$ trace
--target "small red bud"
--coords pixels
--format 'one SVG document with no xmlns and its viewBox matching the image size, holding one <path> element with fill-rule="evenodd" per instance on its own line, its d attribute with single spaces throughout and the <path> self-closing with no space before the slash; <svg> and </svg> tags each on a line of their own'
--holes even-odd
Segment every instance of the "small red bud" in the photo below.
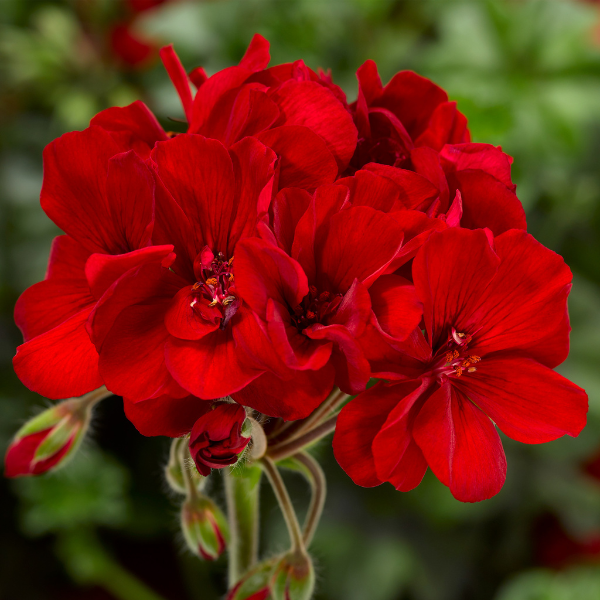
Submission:
<svg viewBox="0 0 600 600">
<path fill-rule="evenodd" d="M 228 593 L 226 600 L 272 600 L 270 586 L 270 581 L 273 569 L 277 562 L 276 558 L 261 562 L 245 574 Z"/>
<path fill-rule="evenodd" d="M 195 495 L 187 498 L 182 506 L 181 515 L 181 524 L 183 533 L 188 546 L 193 553 L 206 560 L 216 560 L 226 548 L 229 536 L 227 520 L 218 506 L 207 497 L 200 495 Z"/>
<path fill-rule="evenodd" d="M 26 423 L 16 434 L 8 448 L 5 458 L 5 476 L 11 478 L 21 476 L 42 474 L 64 464 L 75 453 L 86 433 L 90 420 L 92 406 L 96 403 L 89 400 L 90 394 L 79 398 L 75 398 L 64 401 L 44 411 Z"/>
<path fill-rule="evenodd" d="M 313 594 L 315 581 L 314 569 L 310 558 L 304 551 L 296 550 L 288 553 L 279 560 L 275 566 L 271 578 L 270 588 L 273 600 L 310 600 Z"/>
</svg>

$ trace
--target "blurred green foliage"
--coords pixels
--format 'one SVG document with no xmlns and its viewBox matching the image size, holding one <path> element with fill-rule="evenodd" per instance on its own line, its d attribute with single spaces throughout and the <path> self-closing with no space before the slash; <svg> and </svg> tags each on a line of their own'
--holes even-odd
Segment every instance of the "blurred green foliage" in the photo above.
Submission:
<svg viewBox="0 0 600 600">
<path fill-rule="evenodd" d="M 571 356 L 559 370 L 589 391 L 590 424 L 576 440 L 568 438 L 542 446 L 522 446 L 504 438 L 510 468 L 506 485 L 496 498 L 476 505 L 459 504 L 431 474 L 411 493 L 401 494 L 386 486 L 372 490 L 357 488 L 336 465 L 327 442 L 318 449 L 328 475 L 330 491 L 323 524 L 314 543 L 319 600 L 589 600 L 600 597 L 600 569 L 597 556 L 559 572 L 540 568 L 540 521 L 552 514 L 570 538 L 581 542 L 600 535 L 600 483 L 585 473 L 582 465 L 600 449 L 600 23 L 600 7 L 575 0 L 225 0 L 208 2 L 172 1 L 141 15 L 134 26 L 147 38 L 174 44 L 187 69 L 201 64 L 211 73 L 238 61 L 254 31 L 270 38 L 273 63 L 303 58 L 310 66 L 329 68 L 352 100 L 356 93 L 354 71 L 367 57 L 377 61 L 384 82 L 400 69 L 411 68 L 443 85 L 469 119 L 473 140 L 497 144 L 514 157 L 513 177 L 528 214 L 529 229 L 540 241 L 563 255 L 575 274 L 570 303 L 573 330 Z M 139 598 L 217 599 L 223 592 L 225 562 L 207 565 L 186 554 L 177 540 L 177 506 L 167 498 L 161 472 L 169 451 L 166 440 L 142 438 L 125 419 L 118 399 L 107 400 L 99 407 L 93 439 L 76 460 L 56 474 L 33 480 L 0 483 L 0 599 Z M 159 63 L 144 70 L 125 69 L 111 54 L 108 39 L 109 26 L 126 13 L 119 0 L 34 1 L 4 0 L 0 3 L 0 415 L 0 448 L 5 448 L 12 434 L 42 400 L 26 390 L 13 375 L 10 361 L 21 336 L 12 321 L 12 309 L 20 291 L 43 277 L 51 239 L 58 231 L 39 209 L 43 146 L 67 130 L 85 127 L 92 116 L 105 107 L 143 98 L 167 128 L 175 127 L 167 118 L 183 116 L 177 97 Z M 265 490 L 263 545 L 273 552 L 284 535 L 270 493 Z M 304 507 L 309 494 L 299 477 L 288 475 L 293 497 Z"/>
</svg>

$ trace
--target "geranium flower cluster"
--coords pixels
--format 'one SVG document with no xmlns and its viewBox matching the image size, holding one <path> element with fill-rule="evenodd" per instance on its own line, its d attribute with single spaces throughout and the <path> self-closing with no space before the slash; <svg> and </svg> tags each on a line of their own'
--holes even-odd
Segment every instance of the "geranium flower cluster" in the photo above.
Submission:
<svg viewBox="0 0 600 600">
<path fill-rule="evenodd" d="M 24 291 L 14 313 L 25 339 L 13 360 L 17 374 L 28 388 L 52 399 L 80 396 L 103 386 L 124 399 L 126 414 L 142 434 L 178 437 L 192 432 L 192 446 L 202 473 L 235 461 L 231 456 L 246 449 L 241 406 L 285 421 L 306 419 L 336 388 L 356 397 L 340 412 L 334 441 L 336 459 L 358 485 L 371 486 L 389 482 L 404 492 L 419 484 L 428 466 L 460 501 L 477 501 L 497 494 L 505 479 L 506 463 L 498 430 L 519 442 L 538 443 L 581 432 L 586 420 L 587 397 L 584 391 L 552 370 L 567 357 L 569 341 L 567 302 L 572 276 L 563 259 L 527 234 L 525 215 L 510 177 L 511 157 L 492 145 L 471 142 L 466 120 L 440 87 L 412 72 L 399 72 L 383 87 L 374 62 L 368 61 L 358 70 L 358 99 L 350 105 L 330 74 L 313 72 L 302 61 L 269 67 L 269 44 L 257 34 L 239 64 L 208 77 L 201 68 L 186 74 L 171 46 L 161 50 L 162 59 L 180 96 L 189 127 L 186 133 L 166 132 L 142 102 L 101 112 L 84 131 L 65 134 L 45 148 L 41 204 L 46 213 L 65 233 L 54 240 L 46 279 Z M 240 406 L 211 412 L 214 401 L 226 397 Z M 382 381 L 367 389 L 373 377 Z"/>
</svg>

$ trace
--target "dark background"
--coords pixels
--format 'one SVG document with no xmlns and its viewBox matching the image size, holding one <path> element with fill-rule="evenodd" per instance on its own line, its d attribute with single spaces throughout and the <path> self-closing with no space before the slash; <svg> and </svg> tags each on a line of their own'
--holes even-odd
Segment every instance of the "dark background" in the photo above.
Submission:
<svg viewBox="0 0 600 600">
<path fill-rule="evenodd" d="M 167 2 L 136 15 L 125 1 L 44 2 L 0 0 L 0 452 L 23 421 L 46 401 L 27 391 L 12 372 L 11 359 L 21 337 L 11 318 L 17 295 L 44 276 L 50 241 L 58 232 L 39 207 L 43 146 L 67 130 L 84 128 L 96 111 L 142 98 L 170 130 L 169 117 L 182 117 L 178 99 L 161 65 L 151 58 L 140 65 L 127 64 L 110 40 L 114 25 L 130 21 L 131 31 L 157 44 L 173 42 L 187 70 L 202 64 L 210 74 L 239 60 L 254 31 L 270 38 L 273 63 L 303 58 L 310 67 L 331 67 L 336 81 L 355 99 L 355 70 L 367 57 L 377 60 L 384 83 L 395 71 L 411 68 L 443 85 L 468 118 L 474 141 L 497 144 L 514 157 L 513 178 L 527 212 L 530 233 L 564 256 L 575 274 L 570 306 L 573 328 L 571 357 L 558 370 L 589 391 L 589 425 L 579 437 L 539 446 L 524 446 L 505 439 L 509 467 L 506 485 L 494 499 L 474 505 L 458 503 L 429 472 L 417 490 L 403 495 L 387 485 L 369 491 L 354 486 L 333 460 L 328 440 L 317 451 L 328 475 L 330 491 L 322 524 L 312 550 L 318 567 L 318 600 L 597 600 L 600 596 L 600 481 L 593 476 L 600 443 L 600 8 L 593 3 L 563 0 L 235 0 L 215 2 Z M 37 599 L 214 600 L 224 593 L 225 560 L 207 564 L 186 553 L 178 528 L 178 499 L 169 496 L 162 476 L 169 440 L 142 438 L 124 417 L 120 400 L 112 397 L 100 404 L 91 434 L 79 456 L 63 471 L 37 479 L 0 482 L 0 600 Z M 264 487 L 263 546 L 267 554 L 283 548 L 286 533 L 269 490 Z M 310 497 L 301 480 L 289 476 L 293 495 L 303 507 Z M 213 495 L 222 497 L 217 476 Z"/>
</svg>

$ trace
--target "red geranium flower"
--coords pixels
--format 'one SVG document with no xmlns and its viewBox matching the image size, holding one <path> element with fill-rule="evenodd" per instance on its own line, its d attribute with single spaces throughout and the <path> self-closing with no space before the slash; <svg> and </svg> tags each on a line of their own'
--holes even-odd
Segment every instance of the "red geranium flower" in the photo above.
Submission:
<svg viewBox="0 0 600 600">
<path fill-rule="evenodd" d="M 208 78 L 202 69 L 195 69 L 188 77 L 172 47 L 168 46 L 161 50 L 161 57 L 179 95 L 189 124 L 188 133 L 198 133 L 220 141 L 228 146 L 247 136 L 253 136 L 275 151 L 280 158 L 280 187 L 297 187 L 312 189 L 321 184 L 331 183 L 345 170 L 356 148 L 357 132 L 346 106 L 344 93 L 325 76 L 320 77 L 300 61 L 267 68 L 270 58 L 268 41 L 256 33 L 239 64 L 220 71 Z M 192 97 L 189 80 L 197 87 L 196 95 Z"/>
<path fill-rule="evenodd" d="M 430 218 L 448 214 L 457 198 L 457 189 L 461 194 L 462 212 L 459 222 L 463 228 L 489 227 L 496 236 L 511 228 L 526 229 L 525 215 L 510 176 L 511 157 L 489 144 L 471 144 L 466 119 L 456 108 L 456 102 L 449 102 L 446 92 L 430 81 L 410 71 L 398 72 L 384 88 L 373 61 L 368 61 L 357 70 L 359 86 L 358 100 L 349 107 L 358 130 L 359 141 L 347 171 L 350 175 L 360 169 L 367 169 L 388 177 L 403 186 L 420 189 L 420 193 L 410 198 L 411 202 L 408 208 L 425 211 Z"/>
<path fill-rule="evenodd" d="M 397 489 L 407 491 L 418 485 L 428 465 L 459 501 L 478 501 L 495 495 L 504 483 L 506 468 L 504 453 L 495 425 L 511 438 L 527 443 L 542 443 L 567 434 L 576 436 L 586 423 L 587 397 L 584 391 L 552 370 L 567 357 L 569 328 L 566 304 L 572 274 L 559 256 L 545 248 L 523 231 L 511 230 L 495 238 L 492 243 L 486 231 L 452 228 L 432 234 L 414 259 L 413 276 L 417 294 L 423 302 L 426 337 L 417 328 L 407 342 L 395 342 L 392 335 L 387 335 L 388 347 L 364 345 L 377 375 L 400 381 L 375 385 L 346 406 L 340 415 L 333 446 L 338 461 L 357 484 L 370 487 L 389 480 Z"/>
<path fill-rule="evenodd" d="M 260 337 L 251 312 L 238 293 L 233 273 L 233 262 L 239 240 L 254 235 L 257 222 L 268 209 L 275 170 L 276 154 L 253 138 L 247 138 L 227 149 L 219 142 L 196 135 L 182 135 L 156 145 L 150 156 L 160 182 L 156 189 L 156 220 L 153 235 L 154 244 L 173 243 L 176 254 L 167 261 L 157 259 L 127 273 L 116 282 L 90 318 L 92 338 L 100 354 L 100 371 L 108 389 L 135 403 L 164 395 L 165 403 L 192 394 L 198 398 L 212 399 L 230 395 L 263 373 L 247 355 L 245 348 L 260 355 Z"/>
<path fill-rule="evenodd" d="M 101 386 L 103 382 L 98 371 L 98 354 L 87 333 L 87 321 L 95 305 L 115 280 L 128 270 L 150 260 L 161 260 L 170 254 L 173 245 L 150 246 L 154 220 L 154 175 L 133 151 L 123 153 L 129 146 L 100 128 L 93 126 L 83 131 L 66 134 L 47 146 L 44 153 L 44 179 L 40 203 L 47 214 L 67 235 L 57 237 L 53 243 L 46 280 L 32 286 L 22 294 L 15 307 L 15 319 L 24 336 L 25 343 L 19 347 L 13 362 L 16 373 L 29 388 L 47 397 L 56 399 L 79 396 Z"/>
</svg>

